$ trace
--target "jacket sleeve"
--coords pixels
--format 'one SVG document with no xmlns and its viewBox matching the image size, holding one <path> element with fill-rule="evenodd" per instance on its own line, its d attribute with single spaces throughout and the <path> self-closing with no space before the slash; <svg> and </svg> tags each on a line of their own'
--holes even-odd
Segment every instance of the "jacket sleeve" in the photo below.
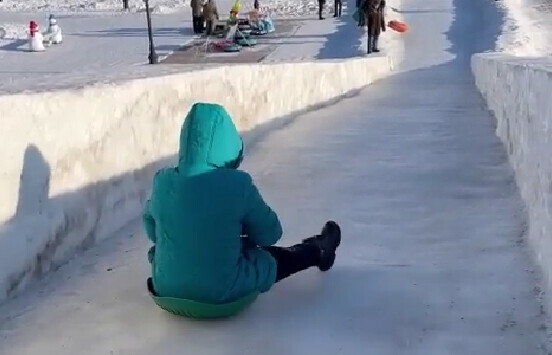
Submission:
<svg viewBox="0 0 552 355">
<path fill-rule="evenodd" d="M 279 220 L 276 214 L 265 202 L 250 177 L 249 179 L 245 200 L 245 212 L 243 220 L 243 232 L 257 245 L 263 247 L 275 244 L 282 237 L 282 228 Z"/>
<path fill-rule="evenodd" d="M 145 206 L 142 217 L 144 227 L 148 238 L 154 243 L 156 242 L 155 231 L 155 221 L 151 213 L 151 200 L 148 200 L 145 205 Z"/>
</svg>

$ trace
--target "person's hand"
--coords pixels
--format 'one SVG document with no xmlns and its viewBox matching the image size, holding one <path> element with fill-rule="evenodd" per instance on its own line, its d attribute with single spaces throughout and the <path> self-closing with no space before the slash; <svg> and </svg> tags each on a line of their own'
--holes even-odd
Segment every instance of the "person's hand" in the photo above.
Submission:
<svg viewBox="0 0 552 355">
<path fill-rule="evenodd" d="M 151 264 L 154 258 L 155 252 L 155 245 L 151 247 L 148 252 L 148 260 L 150 264 Z"/>
</svg>

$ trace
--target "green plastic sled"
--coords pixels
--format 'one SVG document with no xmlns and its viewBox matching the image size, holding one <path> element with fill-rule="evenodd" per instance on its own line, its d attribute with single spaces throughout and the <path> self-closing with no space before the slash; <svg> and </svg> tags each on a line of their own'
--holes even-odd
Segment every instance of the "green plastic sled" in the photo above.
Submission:
<svg viewBox="0 0 552 355">
<path fill-rule="evenodd" d="M 241 48 L 242 47 L 236 44 L 235 44 L 233 45 L 229 45 L 225 47 L 224 48 L 224 52 L 230 52 L 234 53 L 236 52 L 240 52 Z"/>
<path fill-rule="evenodd" d="M 250 39 L 244 39 L 242 38 L 237 41 L 240 46 L 249 47 L 251 47 L 257 45 L 257 40 L 252 38 Z"/>
<path fill-rule="evenodd" d="M 257 291 L 232 302 L 221 304 L 208 304 L 186 299 L 167 297 L 161 297 L 156 294 L 153 288 L 152 278 L 148 278 L 147 285 L 150 295 L 156 304 L 162 309 L 176 315 L 196 319 L 209 319 L 224 318 L 233 316 L 244 310 L 254 302 L 258 295 Z"/>
<path fill-rule="evenodd" d="M 242 39 L 250 39 L 251 37 L 250 31 L 249 33 L 244 31 L 245 32 L 236 32 L 235 36 L 233 37 L 237 40 L 244 38 Z"/>
</svg>

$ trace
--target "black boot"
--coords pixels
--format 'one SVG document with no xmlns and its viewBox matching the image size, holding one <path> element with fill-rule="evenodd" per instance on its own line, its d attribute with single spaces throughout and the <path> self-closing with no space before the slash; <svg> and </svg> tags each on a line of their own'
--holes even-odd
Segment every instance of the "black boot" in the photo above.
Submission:
<svg viewBox="0 0 552 355">
<path fill-rule="evenodd" d="M 371 54 L 372 52 L 373 45 L 372 36 L 369 35 L 368 37 L 367 44 L 367 54 Z"/>
<path fill-rule="evenodd" d="M 341 241 L 341 233 L 339 225 L 333 221 L 329 221 L 323 228 L 321 234 L 316 236 L 305 239 L 302 243 L 316 245 L 320 250 L 320 258 L 318 266 L 321 271 L 327 271 L 333 266 L 336 256 L 335 252 Z"/>
<path fill-rule="evenodd" d="M 372 44 L 372 51 L 376 53 L 380 52 L 380 50 L 378 48 L 378 44 L 379 36 L 375 36 Z"/>
<path fill-rule="evenodd" d="M 198 33 L 197 24 L 197 18 L 195 17 L 193 17 L 192 25 L 193 27 L 193 33 L 196 34 Z"/>
</svg>

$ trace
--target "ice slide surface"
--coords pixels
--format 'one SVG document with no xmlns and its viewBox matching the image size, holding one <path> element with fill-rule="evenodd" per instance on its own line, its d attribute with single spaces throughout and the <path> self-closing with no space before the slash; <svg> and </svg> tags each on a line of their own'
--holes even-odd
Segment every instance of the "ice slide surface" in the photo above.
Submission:
<svg viewBox="0 0 552 355">
<path fill-rule="evenodd" d="M 326 219 L 333 218 L 342 224 L 344 238 L 334 269 L 324 275 L 314 269 L 280 283 L 239 317 L 219 322 L 195 322 L 171 316 L 155 307 L 146 293 L 145 280 L 149 270 L 145 254 L 149 245 L 138 222 L 60 269 L 0 308 L 0 354 L 12 355 L 33 354 L 366 354 L 471 354 L 540 354 L 544 335 L 539 304 L 533 290 L 536 284 L 522 239 L 525 218 L 503 147 L 494 135 L 493 122 L 475 88 L 469 69 L 469 54 L 493 48 L 502 20 L 492 1 L 468 0 L 407 0 L 400 10 L 413 29 L 406 39 L 407 60 L 400 72 L 367 88 L 357 96 L 296 118 L 293 122 L 269 134 L 247 150 L 244 168 L 252 173 L 267 199 L 279 213 L 286 233 L 280 244 L 289 244 L 318 231 Z"/>
</svg>

